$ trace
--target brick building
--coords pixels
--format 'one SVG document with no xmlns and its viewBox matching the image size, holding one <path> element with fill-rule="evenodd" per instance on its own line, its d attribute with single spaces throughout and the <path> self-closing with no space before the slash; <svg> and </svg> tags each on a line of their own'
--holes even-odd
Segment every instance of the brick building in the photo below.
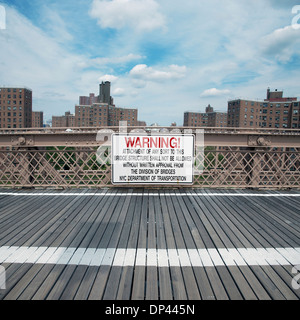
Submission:
<svg viewBox="0 0 300 320">
<path fill-rule="evenodd" d="M 191 127 L 226 127 L 227 123 L 227 113 L 219 112 L 215 112 L 212 106 L 208 105 L 205 110 L 205 113 L 197 112 L 185 112 L 184 115 L 184 126 Z"/>
<path fill-rule="evenodd" d="M 89 96 L 80 96 L 79 99 L 79 105 L 91 105 L 98 102 L 98 98 L 94 93 L 90 93 Z"/>
<path fill-rule="evenodd" d="M 90 94 L 90 97 L 80 97 L 79 101 L 80 104 L 75 106 L 75 126 L 80 127 L 100 127 L 115 126 L 119 126 L 119 121 L 127 121 L 128 126 L 138 126 L 138 109 L 120 108 L 116 107 L 113 103 L 113 99 L 110 94 L 111 90 L 111 83 L 107 81 L 108 82 L 102 82 L 99 86 L 99 95 L 95 97 L 95 94 Z M 81 102 L 86 102 L 82 105 Z"/>
<path fill-rule="evenodd" d="M 232 100 L 228 102 L 228 115 L 227 126 L 230 127 L 255 128 L 299 128 L 299 115 L 297 118 L 299 103 L 296 97 L 283 97 L 283 91 L 276 91 L 271 92 L 269 88 L 267 91 L 267 98 L 262 101 L 247 100 L 241 99 Z"/>
<path fill-rule="evenodd" d="M 52 119 L 52 127 L 57 127 L 68 128 L 75 127 L 76 125 L 75 120 L 75 116 L 68 111 L 67 113 L 66 111 L 64 116 L 53 116 Z"/>
<path fill-rule="evenodd" d="M 114 99 L 110 95 L 110 82 L 102 82 L 99 87 L 99 94 L 97 97 L 93 92 L 87 97 L 83 96 L 79 97 L 79 105 L 75 105 L 75 116 L 68 113 L 61 117 L 53 117 L 52 122 L 52 127 L 98 127 L 119 126 L 119 121 L 127 121 L 127 126 L 138 126 L 139 123 L 138 118 L 138 110 L 130 108 L 119 108 L 112 104 Z"/>
<path fill-rule="evenodd" d="M 39 111 L 35 111 L 33 112 L 32 113 L 32 128 L 42 128 L 43 126 L 43 112 Z"/>
<path fill-rule="evenodd" d="M 8 88 L 0 87 L 0 128 L 30 128 L 32 125 L 32 90 L 25 88 Z"/>
<path fill-rule="evenodd" d="M 298 101 L 294 101 L 296 102 L 292 102 L 291 106 L 290 117 L 289 127 L 293 129 L 300 128 L 300 102 Z"/>
<path fill-rule="evenodd" d="M 75 125 L 78 127 L 98 127 L 115 126 L 119 126 L 119 121 L 127 121 L 128 126 L 138 126 L 138 110 L 136 109 L 117 108 L 117 107 L 109 105 L 105 103 L 96 103 L 90 106 L 88 105 L 75 105 Z"/>
</svg>

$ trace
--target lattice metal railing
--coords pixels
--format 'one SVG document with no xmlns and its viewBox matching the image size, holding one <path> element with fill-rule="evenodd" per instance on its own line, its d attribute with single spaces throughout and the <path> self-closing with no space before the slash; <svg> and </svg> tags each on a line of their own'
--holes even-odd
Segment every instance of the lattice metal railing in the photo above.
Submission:
<svg viewBox="0 0 300 320">
<path fill-rule="evenodd" d="M 13 147 L 0 149 L 0 187 L 32 187 L 77 188 L 82 187 L 89 188 L 111 186 L 111 156 L 109 147 L 100 158 L 97 154 L 97 147 L 46 147 L 42 148 L 32 147 L 28 148 Z M 203 160 L 203 172 L 195 174 L 193 187 L 201 187 L 246 188 L 252 187 L 259 188 L 300 188 L 300 163 L 299 148 L 251 147 L 212 147 L 206 146 L 204 153 L 196 154 L 196 159 Z"/>
</svg>

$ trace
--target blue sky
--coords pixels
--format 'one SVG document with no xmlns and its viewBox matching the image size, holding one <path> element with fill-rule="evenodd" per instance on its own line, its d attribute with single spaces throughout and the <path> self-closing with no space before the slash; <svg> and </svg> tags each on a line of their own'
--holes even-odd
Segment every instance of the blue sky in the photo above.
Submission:
<svg viewBox="0 0 300 320">
<path fill-rule="evenodd" d="M 239 97 L 254 99 L 265 99 L 267 87 L 284 91 L 285 96 L 300 96 L 299 76 L 300 64 L 300 28 L 291 25 L 293 17 L 299 25 L 300 0 L 189 0 L 185 1 L 167 0 L 83 0 L 77 1 L 39 0 L 0 0 L 0 5 L 6 9 L 6 28 L 0 31 L 0 86 L 26 86 L 33 90 L 33 109 L 44 111 L 46 120 L 53 115 L 61 115 L 66 111 L 74 112 L 79 96 L 98 92 L 99 82 L 109 79 L 112 83 L 112 93 L 116 106 L 139 108 L 139 119 L 150 124 L 156 122 L 162 125 L 170 125 L 173 121 L 182 126 L 184 111 L 203 111 L 209 103 L 218 111 L 227 111 L 227 100 Z"/>
</svg>

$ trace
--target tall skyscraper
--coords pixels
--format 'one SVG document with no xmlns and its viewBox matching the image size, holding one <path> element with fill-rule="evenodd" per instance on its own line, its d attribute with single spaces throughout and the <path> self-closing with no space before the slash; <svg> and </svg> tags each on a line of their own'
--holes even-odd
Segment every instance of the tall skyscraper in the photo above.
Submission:
<svg viewBox="0 0 300 320">
<path fill-rule="evenodd" d="M 111 95 L 111 83 L 108 81 L 104 82 L 103 81 L 100 85 L 99 96 L 99 102 L 102 103 L 107 103 L 109 105 L 113 105 L 113 101 Z"/>
</svg>

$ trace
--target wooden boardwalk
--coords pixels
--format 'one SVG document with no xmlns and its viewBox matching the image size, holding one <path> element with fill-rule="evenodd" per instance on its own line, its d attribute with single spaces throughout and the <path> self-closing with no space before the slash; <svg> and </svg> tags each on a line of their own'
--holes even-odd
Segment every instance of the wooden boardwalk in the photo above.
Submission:
<svg viewBox="0 0 300 320">
<path fill-rule="evenodd" d="M 177 189 L 171 190 L 125 189 L 113 189 L 61 191 L 51 190 L 0 190 L 0 265 L 5 268 L 6 290 L 0 290 L 0 300 L 68 300 L 72 299 L 87 300 L 229 300 L 271 300 L 300 300 L 300 289 L 293 288 L 293 267 L 300 264 L 300 191 L 269 191 Z"/>
</svg>

